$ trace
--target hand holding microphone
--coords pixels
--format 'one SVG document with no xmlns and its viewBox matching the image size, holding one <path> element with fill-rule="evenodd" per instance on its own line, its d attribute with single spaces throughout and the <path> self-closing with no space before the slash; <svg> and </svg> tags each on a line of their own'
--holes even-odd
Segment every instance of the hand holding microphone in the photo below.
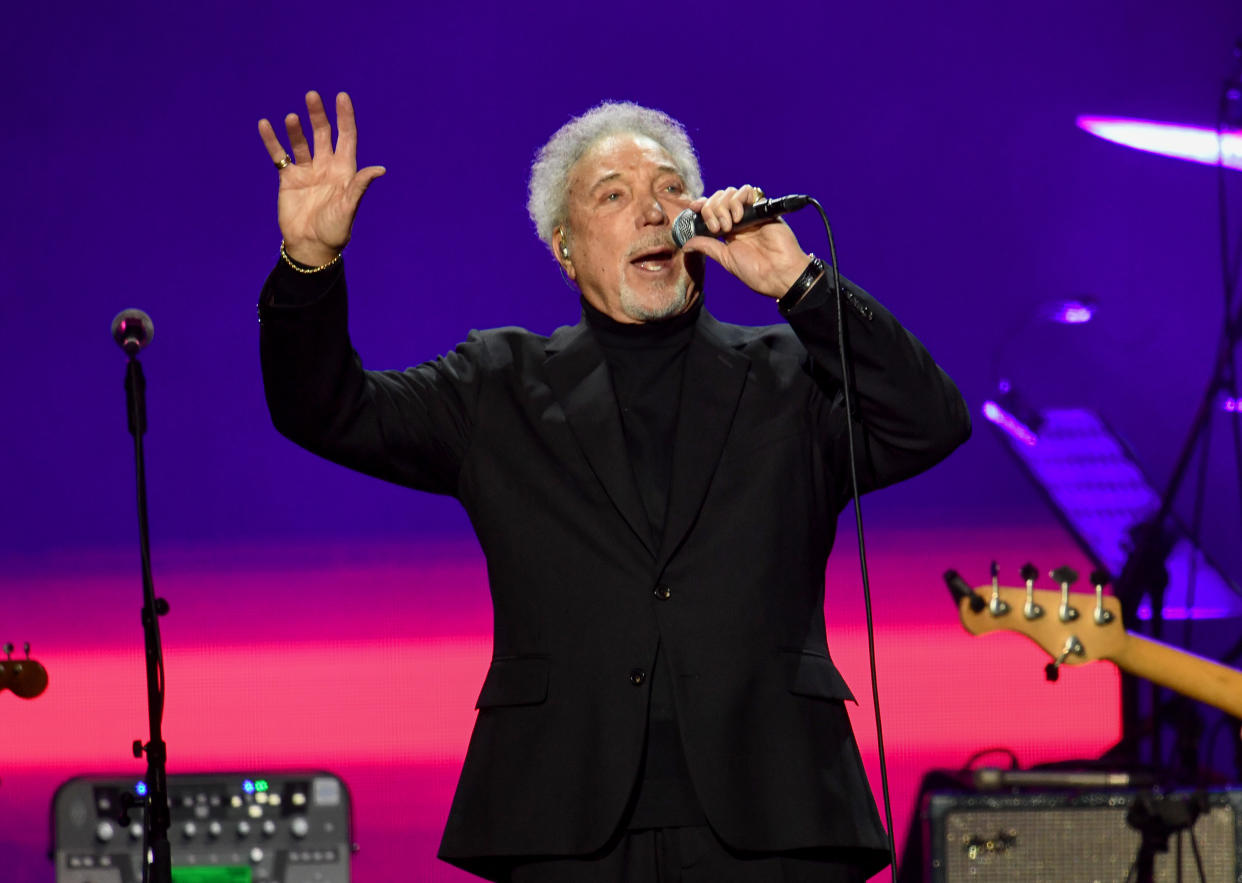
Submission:
<svg viewBox="0 0 1242 883">
<path fill-rule="evenodd" d="M 788 226 L 782 223 L 771 223 L 781 214 L 810 204 L 809 197 L 797 195 L 774 199 L 764 199 L 761 189 L 748 185 L 741 188 L 729 188 L 695 200 L 673 223 L 673 241 L 685 252 L 706 254 L 753 290 L 775 299 L 784 296 L 812 259 L 799 246 L 796 238 Z M 717 240 L 714 236 L 725 236 L 725 241 Z"/>
<path fill-rule="evenodd" d="M 743 205 L 740 215 L 731 210 L 719 215 L 704 216 L 704 212 L 686 209 L 674 220 L 673 239 L 680 249 L 692 236 L 713 236 L 747 228 L 802 208 L 811 203 L 809 197 L 795 194 L 777 198 L 764 198 L 761 188 L 750 188 L 756 196 L 756 202 Z"/>
</svg>

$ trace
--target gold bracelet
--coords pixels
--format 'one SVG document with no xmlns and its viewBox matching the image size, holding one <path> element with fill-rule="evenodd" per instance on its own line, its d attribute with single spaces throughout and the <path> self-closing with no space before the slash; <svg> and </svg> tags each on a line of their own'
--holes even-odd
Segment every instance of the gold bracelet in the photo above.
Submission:
<svg viewBox="0 0 1242 883">
<path fill-rule="evenodd" d="M 317 267 L 311 267 L 295 261 L 287 254 L 285 247 L 285 241 L 282 240 L 280 248 L 280 254 L 285 263 L 296 272 L 304 274 L 313 274 L 327 269 L 331 267 L 339 261 L 342 253 L 340 252 L 329 262 Z"/>
</svg>

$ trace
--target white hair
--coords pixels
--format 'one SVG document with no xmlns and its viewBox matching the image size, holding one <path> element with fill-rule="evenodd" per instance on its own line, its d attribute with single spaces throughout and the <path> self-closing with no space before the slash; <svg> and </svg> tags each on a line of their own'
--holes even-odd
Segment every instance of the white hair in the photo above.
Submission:
<svg viewBox="0 0 1242 883">
<path fill-rule="evenodd" d="M 703 185 L 697 156 L 683 125 L 661 111 L 628 102 L 612 102 L 606 101 L 565 123 L 538 152 L 531 168 L 527 208 L 540 239 L 551 247 L 554 229 L 565 222 L 568 212 L 568 183 L 571 170 L 593 144 L 606 137 L 617 134 L 633 134 L 651 138 L 669 154 L 681 175 L 691 198 L 702 195 Z"/>
</svg>

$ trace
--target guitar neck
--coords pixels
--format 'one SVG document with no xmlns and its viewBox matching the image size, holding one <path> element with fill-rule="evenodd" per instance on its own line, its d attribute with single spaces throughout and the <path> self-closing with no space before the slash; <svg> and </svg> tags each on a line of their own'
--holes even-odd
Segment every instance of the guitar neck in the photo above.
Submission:
<svg viewBox="0 0 1242 883">
<path fill-rule="evenodd" d="M 1108 657 L 1123 671 L 1143 678 L 1221 710 L 1235 717 L 1242 718 L 1242 673 L 1216 662 L 1130 632 L 1119 650 Z"/>
</svg>

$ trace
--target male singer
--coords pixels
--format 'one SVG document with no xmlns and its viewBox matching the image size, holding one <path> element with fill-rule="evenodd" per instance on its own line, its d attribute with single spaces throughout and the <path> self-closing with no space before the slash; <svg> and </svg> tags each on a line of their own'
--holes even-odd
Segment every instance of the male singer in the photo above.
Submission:
<svg viewBox="0 0 1242 883">
<path fill-rule="evenodd" d="M 660 112 L 631 104 L 605 103 L 566 123 L 539 152 L 532 169 L 528 207 L 538 234 L 580 294 L 581 320 L 545 336 L 512 327 L 474 333 L 449 354 L 402 371 L 363 371 L 348 339 L 343 251 L 363 192 L 384 168 L 356 168 L 356 123 L 348 95 L 336 96 L 337 143 L 319 95 L 306 96 L 313 150 L 295 113 L 286 117 L 289 154 L 265 119 L 259 133 L 278 169 L 282 253 L 260 296 L 262 361 L 268 403 L 277 429 L 300 445 L 335 462 L 402 485 L 456 497 L 467 510 L 486 557 L 494 609 L 494 654 L 477 702 L 478 714 L 439 856 L 487 879 L 516 881 L 859 881 L 887 864 L 887 842 L 863 771 L 843 701 L 853 698 L 828 653 L 823 612 L 825 567 L 839 513 L 850 496 L 850 468 L 831 272 L 779 220 L 734 229 L 759 190 L 729 187 L 704 198 L 697 160 L 682 125 Z M 860 491 L 882 487 L 930 468 L 966 439 L 971 425 L 961 395 L 916 339 L 864 290 L 844 281 L 859 423 L 854 436 Z M 774 325 L 752 328 L 720 323 L 703 306 L 704 254 L 773 304 Z M 710 233 L 675 247 L 670 225 L 685 208 L 699 212 Z M 497 268 L 495 288 L 546 283 L 509 277 Z M 417 269 L 395 284 L 417 288 Z"/>
</svg>

